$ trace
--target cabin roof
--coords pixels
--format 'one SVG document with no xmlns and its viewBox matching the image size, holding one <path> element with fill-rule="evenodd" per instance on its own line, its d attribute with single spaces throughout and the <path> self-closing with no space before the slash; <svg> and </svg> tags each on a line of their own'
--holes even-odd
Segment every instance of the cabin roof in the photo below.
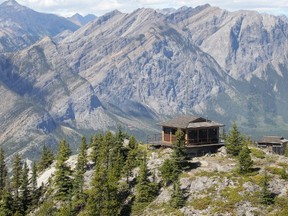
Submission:
<svg viewBox="0 0 288 216">
<path fill-rule="evenodd" d="M 182 116 L 178 116 L 170 120 L 163 122 L 162 122 L 158 124 L 165 127 L 182 128 L 180 129 L 192 128 L 219 127 L 223 127 L 224 125 L 201 117 L 189 115 L 180 115 Z"/>
<path fill-rule="evenodd" d="M 259 141 L 257 142 L 260 143 L 278 143 L 282 144 L 280 143 L 284 143 L 288 142 L 288 140 L 283 138 L 284 137 L 276 136 L 265 136 Z"/>
</svg>

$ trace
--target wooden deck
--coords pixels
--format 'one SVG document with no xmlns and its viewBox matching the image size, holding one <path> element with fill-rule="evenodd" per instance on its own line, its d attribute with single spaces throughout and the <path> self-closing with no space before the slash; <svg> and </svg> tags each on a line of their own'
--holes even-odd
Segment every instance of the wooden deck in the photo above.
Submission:
<svg viewBox="0 0 288 216">
<path fill-rule="evenodd" d="M 214 144 L 216 143 L 211 144 L 207 144 L 191 145 L 192 144 L 185 145 L 185 148 L 200 148 L 209 147 L 216 146 L 220 147 L 225 145 L 225 143 L 223 142 L 221 143 Z M 159 142 L 147 143 L 149 144 L 156 147 L 166 147 L 173 148 L 173 144 L 163 143 L 160 141 Z"/>
</svg>

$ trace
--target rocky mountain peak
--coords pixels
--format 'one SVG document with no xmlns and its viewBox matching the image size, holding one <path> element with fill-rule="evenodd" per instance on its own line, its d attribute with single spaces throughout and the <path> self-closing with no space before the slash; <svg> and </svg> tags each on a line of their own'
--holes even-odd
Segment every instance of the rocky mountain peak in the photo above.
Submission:
<svg viewBox="0 0 288 216">
<path fill-rule="evenodd" d="M 17 1 L 13 0 L 9 0 L 4 2 L 0 5 L 0 8 L 8 10 L 12 10 L 11 9 L 19 11 L 22 10 L 30 10 L 27 7 L 20 5 Z"/>
</svg>

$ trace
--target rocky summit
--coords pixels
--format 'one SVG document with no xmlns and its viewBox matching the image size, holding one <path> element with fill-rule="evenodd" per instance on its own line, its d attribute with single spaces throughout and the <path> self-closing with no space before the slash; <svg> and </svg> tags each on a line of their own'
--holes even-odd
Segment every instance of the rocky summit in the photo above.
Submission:
<svg viewBox="0 0 288 216">
<path fill-rule="evenodd" d="M 74 15 L 74 21 L 54 15 L 39 13 L 20 5 L 15 0 L 10 0 L 0 5 L 0 90 L 1 99 L 0 114 L 0 142 L 10 155 L 17 151 L 32 158 L 32 151 L 39 151 L 37 146 L 44 144 L 53 146 L 62 138 L 68 139 L 75 148 L 81 134 L 89 134 L 93 131 L 115 129 L 119 125 L 145 140 L 146 134 L 158 133 L 155 123 L 165 118 L 187 112 L 198 116 L 207 116 L 211 119 L 222 122 L 228 126 L 235 120 L 243 131 L 255 139 L 263 134 L 288 136 L 288 94 L 287 90 L 288 72 L 287 48 L 288 42 L 288 17 L 260 14 L 253 11 L 243 11 L 231 12 L 207 5 L 194 8 L 184 7 L 177 9 L 155 10 L 147 8 L 140 9 L 128 14 L 114 11 L 80 25 L 81 15 Z"/>
</svg>

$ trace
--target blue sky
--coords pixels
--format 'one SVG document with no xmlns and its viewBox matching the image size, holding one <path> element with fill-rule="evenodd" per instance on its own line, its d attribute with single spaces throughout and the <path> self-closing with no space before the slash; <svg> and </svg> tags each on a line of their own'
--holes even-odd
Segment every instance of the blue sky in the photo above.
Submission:
<svg viewBox="0 0 288 216">
<path fill-rule="evenodd" d="M 71 16 L 77 12 L 83 15 L 91 13 L 99 16 L 110 11 L 117 9 L 122 12 L 130 12 L 138 8 L 146 7 L 147 8 L 165 8 L 172 7 L 176 9 L 184 5 L 194 7 L 208 3 L 213 6 L 217 6 L 223 9 L 226 9 L 230 11 L 241 10 L 241 9 L 248 10 L 255 10 L 261 13 L 269 13 L 275 15 L 284 15 L 288 16 L 288 0 L 273 0 L 275 1 L 267 0 L 220 0 L 162 0 L 80 0 L 82 1 L 76 0 L 16 0 L 21 4 L 25 6 L 29 7 L 37 11 L 49 13 L 53 13 L 58 14 L 64 16 Z M 0 0 L 0 3 L 4 2 L 4 0 Z"/>
</svg>

